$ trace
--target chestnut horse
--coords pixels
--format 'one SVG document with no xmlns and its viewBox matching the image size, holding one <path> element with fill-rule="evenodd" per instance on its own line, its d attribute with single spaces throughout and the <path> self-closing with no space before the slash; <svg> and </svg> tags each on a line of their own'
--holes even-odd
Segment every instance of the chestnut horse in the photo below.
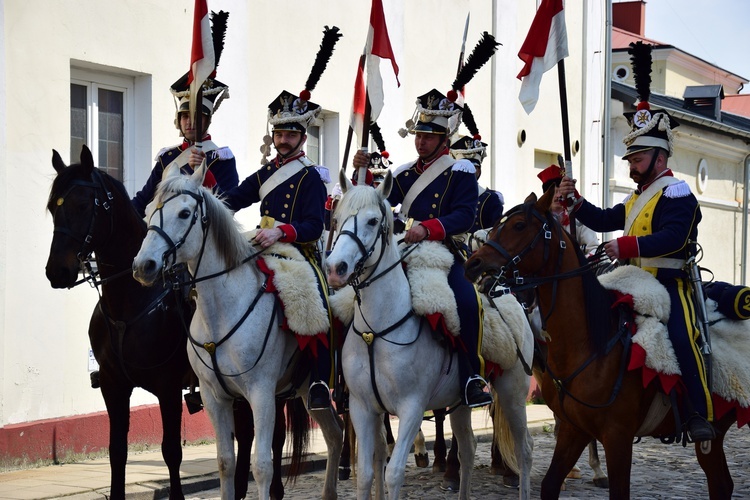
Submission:
<svg viewBox="0 0 750 500">
<path fill-rule="evenodd" d="M 545 401 L 561 420 L 559 433 L 551 464 L 542 482 L 541 498 L 558 498 L 565 477 L 589 442 L 594 438 L 603 444 L 610 481 L 610 499 L 629 498 L 633 441 L 640 436 L 668 437 L 679 435 L 672 412 L 649 425 L 649 410 L 656 399 L 667 399 L 653 383 L 644 388 L 640 370 L 627 371 L 629 353 L 618 328 L 618 316 L 611 310 L 612 298 L 596 279 L 592 268 L 582 266 L 582 256 L 569 236 L 549 212 L 553 189 L 537 200 L 534 194 L 506 214 L 491 231 L 489 241 L 468 260 L 465 267 L 467 278 L 473 281 L 487 275 L 515 277 L 513 284 L 537 285 L 540 313 L 547 320 L 546 329 L 550 337 L 547 365 L 542 388 Z M 724 435 L 737 418 L 733 409 L 715 423 L 718 437 L 709 443 L 695 444 L 697 460 L 707 476 L 710 498 L 731 498 L 733 485 L 723 448 Z"/>
<path fill-rule="evenodd" d="M 52 163 L 57 175 L 53 182 L 47 207 L 53 217 L 54 233 L 46 270 L 52 288 L 69 288 L 90 281 L 100 292 L 100 300 L 93 312 L 89 328 L 90 343 L 99 366 L 99 382 L 106 406 L 110 425 L 109 452 L 111 468 L 110 497 L 117 500 L 125 497 L 125 475 L 131 392 L 140 386 L 158 398 L 163 426 L 162 453 L 170 475 L 170 498 L 183 498 L 179 470 L 182 458 L 181 439 L 182 392 L 195 378 L 187 358 L 187 336 L 183 324 L 189 324 L 192 311 L 170 288 L 144 287 L 132 277 L 131 265 L 146 233 L 146 225 L 136 212 L 122 183 L 96 168 L 90 151 L 84 144 L 79 163 L 67 166 L 54 149 Z M 244 497 L 248 485 L 251 445 L 254 437 L 250 407 L 244 400 L 237 400 L 235 407 L 236 433 L 239 447 L 238 472 L 236 479 L 237 498 Z M 280 474 L 285 434 L 284 422 L 281 418 L 274 433 L 275 476 L 271 490 L 275 498 L 283 498 L 284 488 Z M 96 256 L 98 275 L 90 274 L 86 280 L 77 281 L 81 269 L 91 273 L 92 253 Z M 283 416 L 284 402 L 277 403 L 277 415 Z M 289 420 L 296 422 L 293 409 Z"/>
</svg>

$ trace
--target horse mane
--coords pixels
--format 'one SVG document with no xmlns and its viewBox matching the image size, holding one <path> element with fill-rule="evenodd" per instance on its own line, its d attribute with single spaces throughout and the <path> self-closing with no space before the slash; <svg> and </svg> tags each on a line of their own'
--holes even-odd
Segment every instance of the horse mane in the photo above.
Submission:
<svg viewBox="0 0 750 500">
<path fill-rule="evenodd" d="M 363 186 L 354 186 L 349 188 L 339 202 L 334 213 L 334 218 L 341 221 L 353 215 L 363 208 L 380 205 L 381 203 L 385 206 L 386 222 L 388 230 L 388 241 L 392 240 L 393 232 L 393 220 L 391 206 L 387 199 L 381 201 L 379 193 L 373 188 L 364 184 Z"/>
<path fill-rule="evenodd" d="M 200 185 L 197 193 L 203 196 L 206 208 L 206 217 L 210 220 L 209 231 L 209 237 L 215 241 L 218 254 L 229 268 L 239 265 L 248 255 L 249 243 L 242 234 L 242 227 L 234 218 L 232 213 L 213 191 Z M 195 185 L 187 174 L 165 178 L 159 184 L 154 199 L 158 202 L 162 202 L 173 194 L 185 191 L 196 192 Z"/>
<path fill-rule="evenodd" d="M 76 163 L 70 165 L 56 175 L 52 183 L 47 204 L 48 211 L 53 212 L 53 206 L 59 197 L 63 195 L 72 182 L 77 179 L 85 180 L 91 182 L 97 182 L 88 175 L 81 163 Z M 124 200 L 122 207 L 132 215 L 135 215 L 134 220 L 138 221 L 139 228 L 145 233 L 146 229 L 146 223 L 137 213 L 131 202 L 131 198 L 124 185 L 118 180 L 111 176 L 103 169 L 97 168 L 98 173 L 103 178 L 105 186 L 110 187 L 116 192 L 115 198 Z M 117 203 L 112 203 L 113 209 L 116 209 L 121 205 Z"/>
</svg>

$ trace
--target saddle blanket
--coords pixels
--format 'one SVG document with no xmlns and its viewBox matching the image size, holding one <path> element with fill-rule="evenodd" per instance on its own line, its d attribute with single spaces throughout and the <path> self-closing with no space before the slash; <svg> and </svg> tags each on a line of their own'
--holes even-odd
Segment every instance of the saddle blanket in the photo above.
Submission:
<svg viewBox="0 0 750 500">
<path fill-rule="evenodd" d="M 656 377 L 667 394 L 677 381 L 680 374 L 679 365 L 666 328 L 669 315 L 669 295 L 665 288 L 649 273 L 635 266 L 620 266 L 609 273 L 599 276 L 600 283 L 607 289 L 632 296 L 636 319 L 637 331 L 633 338 L 634 345 L 629 366 L 630 370 L 643 368 L 644 387 Z M 738 427 L 750 421 L 750 324 L 746 321 L 729 319 L 719 312 L 717 302 L 707 298 L 706 303 L 708 313 L 709 333 L 712 351 L 712 375 L 715 409 L 718 418 L 733 408 L 737 409 Z"/>
<path fill-rule="evenodd" d="M 296 247 L 289 243 L 277 242 L 268 248 L 258 259 L 258 267 L 268 274 L 265 268 L 272 273 L 272 283 L 282 303 L 287 326 L 294 333 L 304 336 L 314 336 L 329 330 L 330 324 L 329 315 L 326 307 L 320 297 L 318 286 L 318 280 L 309 262 Z M 244 233 L 244 237 L 251 241 L 257 230 Z"/>
<path fill-rule="evenodd" d="M 443 316 L 446 327 L 452 335 L 457 336 L 460 329 L 460 324 L 455 297 L 448 284 L 447 276 L 453 261 L 453 255 L 441 243 L 432 241 L 423 241 L 405 258 L 407 278 L 410 284 L 412 300 L 412 308 L 417 316 L 429 316 L 437 313 Z M 530 328 L 523 308 L 514 297 L 509 295 L 495 299 L 497 309 L 491 306 L 486 297 L 482 295 L 484 314 L 484 332 L 482 346 L 482 354 L 484 358 L 498 365 L 503 369 L 510 369 L 517 361 L 516 346 L 523 345 L 525 335 L 531 337 Z M 344 287 L 330 297 L 331 306 L 335 316 L 341 319 L 344 324 L 350 324 L 354 316 L 355 293 L 352 287 Z"/>
</svg>

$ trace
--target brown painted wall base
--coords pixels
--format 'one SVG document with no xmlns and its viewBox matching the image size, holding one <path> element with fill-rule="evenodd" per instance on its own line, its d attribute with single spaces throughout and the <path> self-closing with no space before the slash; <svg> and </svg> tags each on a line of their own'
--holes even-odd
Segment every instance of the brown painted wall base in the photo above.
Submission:
<svg viewBox="0 0 750 500">
<path fill-rule="evenodd" d="M 106 411 L 90 414 L 10 425 L 0 428 L 0 467 L 15 467 L 40 463 L 56 463 L 68 461 L 80 455 L 99 455 L 107 452 L 109 437 L 109 421 Z M 162 424 L 158 405 L 146 405 L 131 408 L 128 441 L 130 445 L 160 446 L 162 435 Z M 190 416 L 183 402 L 182 431 L 182 441 L 190 443 L 206 440 L 214 440 L 215 433 L 204 410 Z"/>
</svg>

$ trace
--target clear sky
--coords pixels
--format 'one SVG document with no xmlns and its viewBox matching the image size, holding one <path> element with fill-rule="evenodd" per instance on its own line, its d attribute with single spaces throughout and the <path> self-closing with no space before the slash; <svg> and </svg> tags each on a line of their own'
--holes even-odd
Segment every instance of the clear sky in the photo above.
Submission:
<svg viewBox="0 0 750 500">
<path fill-rule="evenodd" d="M 660 42 L 671 45 L 744 78 L 750 80 L 750 0 L 646 0 L 646 13 L 645 36 Z M 746 84 L 741 94 L 750 94 L 750 84 Z"/>
</svg>

